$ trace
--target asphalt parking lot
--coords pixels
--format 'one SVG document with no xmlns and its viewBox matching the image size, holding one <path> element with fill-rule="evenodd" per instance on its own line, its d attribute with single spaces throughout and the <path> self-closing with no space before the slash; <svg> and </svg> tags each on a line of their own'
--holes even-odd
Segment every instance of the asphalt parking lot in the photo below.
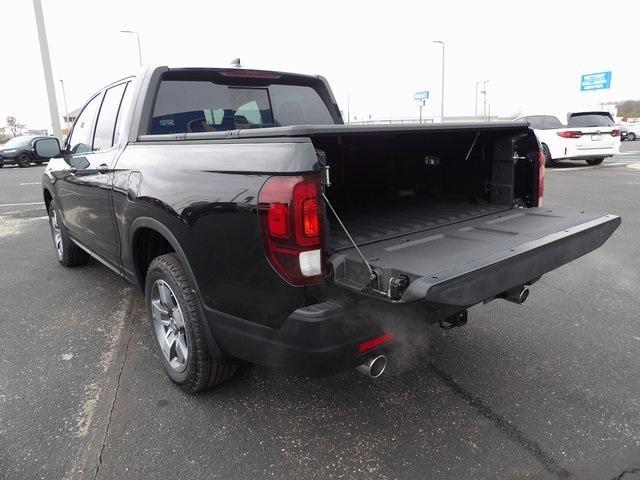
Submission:
<svg viewBox="0 0 640 480">
<path fill-rule="evenodd" d="M 253 365 L 219 389 L 200 396 L 189 396 L 176 389 L 162 372 L 144 316 L 141 294 L 96 261 L 75 269 L 63 269 L 55 259 L 39 184 L 44 167 L 0 169 L 0 320 L 3 360 L 0 364 L 0 479 L 62 478 L 154 478 L 289 479 L 362 478 L 497 479 L 633 479 L 640 475 L 640 222 L 640 142 L 626 142 L 622 154 L 594 168 L 567 162 L 547 171 L 545 206 L 619 214 L 624 223 L 604 247 L 546 276 L 532 288 L 530 299 L 522 306 L 499 301 L 471 309 L 468 326 L 446 332 L 434 327 L 424 353 L 390 363 L 389 373 L 372 382 L 353 370 L 325 379 L 304 378 Z"/>
</svg>

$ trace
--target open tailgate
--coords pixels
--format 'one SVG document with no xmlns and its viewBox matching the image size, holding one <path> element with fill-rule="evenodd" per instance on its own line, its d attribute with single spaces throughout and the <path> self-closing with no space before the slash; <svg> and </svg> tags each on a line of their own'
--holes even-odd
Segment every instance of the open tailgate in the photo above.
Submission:
<svg viewBox="0 0 640 480">
<path fill-rule="evenodd" d="M 542 275 L 599 247 L 606 241 L 620 224 L 620 216 L 604 215 L 537 208 L 515 208 L 464 221 L 361 246 L 360 250 L 378 275 L 379 285 L 386 286 L 392 278 L 407 277 L 410 283 L 396 302 L 411 302 L 421 300 L 435 303 L 467 307 L 491 298 L 519 285 L 532 283 Z M 367 294 L 375 294 L 371 287 L 368 270 L 354 247 L 334 254 L 330 257 L 335 283 L 349 289 Z"/>
</svg>

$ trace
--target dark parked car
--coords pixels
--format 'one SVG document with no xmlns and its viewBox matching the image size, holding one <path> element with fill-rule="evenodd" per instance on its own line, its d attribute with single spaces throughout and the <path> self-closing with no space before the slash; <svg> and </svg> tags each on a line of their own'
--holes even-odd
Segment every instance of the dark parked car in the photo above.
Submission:
<svg viewBox="0 0 640 480">
<path fill-rule="evenodd" d="M 9 164 L 16 164 L 21 168 L 28 167 L 32 162 L 40 164 L 49 159 L 40 157 L 35 151 L 34 144 L 36 140 L 50 138 L 45 136 L 19 136 L 11 139 L 6 143 L 0 146 L 0 168 Z"/>
<path fill-rule="evenodd" d="M 465 325 L 468 307 L 498 298 L 522 304 L 540 276 L 601 246 L 621 222 L 617 216 L 541 208 L 545 161 L 535 134 L 525 122 L 366 126 L 344 125 L 329 85 L 322 77 L 240 69 L 175 69 L 156 67 L 103 88 L 85 104 L 61 152 L 56 138 L 36 142 L 40 155 L 53 157 L 43 175 L 43 191 L 57 258 L 63 266 L 77 266 L 93 256 L 143 290 L 151 329 L 164 369 L 172 380 L 189 392 L 201 391 L 231 376 L 240 359 L 308 374 L 324 375 L 354 366 L 374 378 L 385 370 L 387 354 L 424 334 L 429 323 L 448 328 Z"/>
</svg>

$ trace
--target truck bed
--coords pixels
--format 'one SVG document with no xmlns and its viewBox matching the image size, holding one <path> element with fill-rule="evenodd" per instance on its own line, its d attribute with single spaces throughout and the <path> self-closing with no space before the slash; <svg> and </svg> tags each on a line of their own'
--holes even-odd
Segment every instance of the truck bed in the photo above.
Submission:
<svg viewBox="0 0 640 480">
<path fill-rule="evenodd" d="M 358 246 L 368 245 L 372 243 L 404 236 L 463 221 L 506 210 L 506 206 L 492 205 L 480 205 L 471 201 L 459 200 L 451 201 L 424 199 L 408 199 L 394 204 L 383 204 L 373 207 L 369 205 L 365 207 L 351 207 L 340 212 L 340 217 Z M 335 222 L 335 218 L 330 217 L 331 227 L 328 245 L 330 251 L 336 252 L 351 248 L 352 244 L 343 229 Z"/>
</svg>

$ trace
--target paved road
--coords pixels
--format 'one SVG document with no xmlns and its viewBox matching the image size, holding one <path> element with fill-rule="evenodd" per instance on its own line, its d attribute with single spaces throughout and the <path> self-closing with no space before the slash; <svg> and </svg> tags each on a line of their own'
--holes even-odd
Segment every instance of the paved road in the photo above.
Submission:
<svg viewBox="0 0 640 480">
<path fill-rule="evenodd" d="M 596 168 L 571 164 L 548 170 L 545 205 L 621 214 L 624 224 L 602 249 L 546 276 L 534 286 L 530 299 L 522 307 L 498 301 L 471 310 L 468 326 L 445 332 L 433 327 L 422 352 L 392 361 L 389 373 L 373 382 L 352 371 L 327 379 L 308 379 L 253 366 L 216 391 L 195 397 L 184 395 L 161 372 L 141 306 L 141 295 L 110 271 L 95 262 L 69 271 L 57 265 L 37 184 L 43 167 L 0 169 L 0 299 L 4 361 L 0 365 L 0 478 L 133 478 L 376 478 L 449 478 L 614 479 L 626 470 L 640 469 L 640 313 L 638 295 L 640 264 L 640 168 L 640 154 L 617 157 Z M 626 473 L 624 479 L 640 478 L 640 473 Z"/>
</svg>

